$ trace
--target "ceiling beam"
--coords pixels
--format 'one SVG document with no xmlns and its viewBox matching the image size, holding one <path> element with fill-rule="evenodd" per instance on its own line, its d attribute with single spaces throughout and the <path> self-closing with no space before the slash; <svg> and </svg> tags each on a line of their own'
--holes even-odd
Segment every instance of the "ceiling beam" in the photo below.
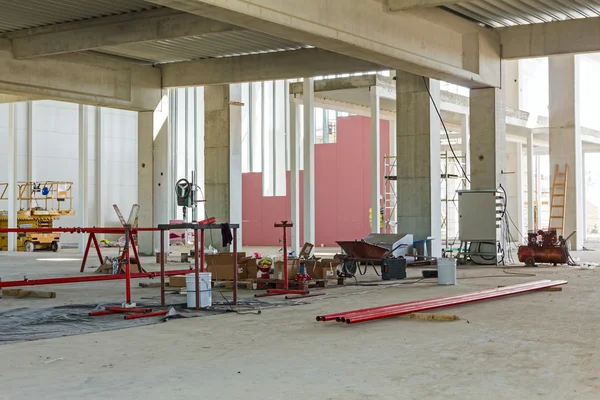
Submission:
<svg viewBox="0 0 600 400">
<path fill-rule="evenodd" d="M 168 64 L 161 65 L 164 87 L 185 87 L 205 85 L 288 79 L 326 75 L 375 71 L 385 69 L 383 66 L 320 49 L 301 49 L 299 50 L 278 52 L 244 56 L 229 57 Z"/>
<path fill-rule="evenodd" d="M 422 14 L 418 16 L 407 12 L 391 12 L 375 0 L 350 1 L 345 0 L 146 0 L 149 2 L 207 17 L 295 42 L 309 45 L 355 58 L 376 63 L 394 69 L 400 70 L 469 87 L 500 87 L 500 43 L 498 34 L 492 30 L 483 28 L 460 17 L 447 13 L 442 24 Z M 429 9 L 417 11 L 432 13 L 439 10 Z"/>
<path fill-rule="evenodd" d="M 600 17 L 579 19 L 517 26 L 496 29 L 500 35 L 502 47 L 502 57 L 506 59 L 513 59 L 539 57 L 544 57 L 553 55 L 595 52 L 600 51 Z"/>
<path fill-rule="evenodd" d="M 134 43 L 204 35 L 213 33 L 237 30 L 242 29 L 229 24 L 178 11 L 168 10 L 150 10 L 129 15 L 96 19 L 86 23 L 78 22 L 56 25 L 43 30 L 31 30 L 29 34 L 24 35 L 20 31 L 18 37 L 10 37 L 14 58 L 20 59 L 61 54 L 95 49 L 107 46 L 115 46 Z"/>
<path fill-rule="evenodd" d="M 390 11 L 404 11 L 409 9 L 418 8 L 430 8 L 434 7 L 451 5 L 456 4 L 460 2 L 460 0 L 387 0 L 388 8 L 389 6 Z"/>
<path fill-rule="evenodd" d="M 48 99 L 140 111 L 154 110 L 162 97 L 160 69 L 149 66 L 140 66 L 132 65 L 125 67 L 120 65 L 111 67 L 66 61 L 50 58 L 38 58 L 26 60 L 15 60 L 8 50 L 2 50 L 2 39 L 0 39 L 0 93 L 26 98 Z"/>
</svg>

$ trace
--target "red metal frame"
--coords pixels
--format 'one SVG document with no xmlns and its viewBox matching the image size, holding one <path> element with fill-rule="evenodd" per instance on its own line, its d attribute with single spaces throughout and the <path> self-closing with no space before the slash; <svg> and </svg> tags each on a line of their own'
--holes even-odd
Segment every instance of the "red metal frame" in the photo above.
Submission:
<svg viewBox="0 0 600 400">
<path fill-rule="evenodd" d="M 195 267 L 193 271 L 195 275 L 196 301 L 196 310 L 200 309 L 199 271 L 205 272 L 204 264 L 205 260 L 204 243 L 205 245 L 205 229 L 222 229 L 221 225 L 212 223 L 208 224 L 199 224 L 183 223 L 181 224 L 160 224 L 157 229 L 160 231 L 160 251 L 163 255 L 165 251 L 165 242 L 164 237 L 165 231 L 169 231 L 172 229 L 194 229 L 194 251 Z M 233 277 L 233 299 L 232 304 L 236 306 L 238 302 L 237 285 L 238 278 L 237 249 L 237 230 L 240 226 L 236 224 L 230 224 L 233 234 Z M 161 257 L 160 265 L 161 269 L 160 273 L 161 279 L 161 305 L 165 307 L 165 266 L 164 257 Z M 200 246 L 198 243 L 198 231 L 200 231 Z M 212 220 L 209 217 L 208 221 Z"/>
<path fill-rule="evenodd" d="M 529 283 L 509 286 L 459 295 L 430 299 L 371 308 L 326 315 L 317 317 L 317 320 L 324 321 L 335 319 L 339 322 L 345 322 L 349 324 L 402 315 L 439 308 L 448 307 L 484 300 L 496 298 L 538 290 L 569 283 L 563 280 L 555 281 L 544 280 Z"/>
<path fill-rule="evenodd" d="M 53 278 L 31 279 L 24 278 L 23 280 L 11 281 L 0 281 L 0 288 L 10 287 L 27 286 L 49 285 L 58 284 L 104 281 L 125 279 L 127 274 L 114 274 L 112 275 L 105 275 L 83 276 L 71 277 Z M 131 279 L 148 278 L 152 278 L 160 276 L 161 272 L 145 272 L 141 273 L 131 273 Z M 163 271 L 165 276 L 180 275 L 190 273 L 190 269 L 185 270 Z"/>
</svg>

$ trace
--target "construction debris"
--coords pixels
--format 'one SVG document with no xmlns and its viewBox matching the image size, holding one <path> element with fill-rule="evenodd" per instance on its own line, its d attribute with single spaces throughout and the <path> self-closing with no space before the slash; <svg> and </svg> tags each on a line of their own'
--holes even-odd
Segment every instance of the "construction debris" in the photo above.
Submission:
<svg viewBox="0 0 600 400">
<path fill-rule="evenodd" d="M 2 296 L 10 296 L 18 298 L 34 297 L 37 298 L 56 298 L 56 292 L 36 291 L 32 290 L 18 289 L 2 289 Z"/>
<path fill-rule="evenodd" d="M 454 314 L 438 314 L 418 313 L 414 313 L 407 316 L 411 319 L 423 320 L 434 321 L 455 321 L 460 320 L 460 317 Z"/>
</svg>

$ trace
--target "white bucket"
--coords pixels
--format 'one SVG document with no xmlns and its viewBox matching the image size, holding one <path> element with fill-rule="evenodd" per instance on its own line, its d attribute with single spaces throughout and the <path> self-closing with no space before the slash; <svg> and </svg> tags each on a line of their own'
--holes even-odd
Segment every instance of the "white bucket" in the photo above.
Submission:
<svg viewBox="0 0 600 400">
<path fill-rule="evenodd" d="M 200 301 L 200 307 L 203 308 L 210 307 L 212 304 L 211 272 L 200 272 L 199 275 Z M 186 276 L 187 308 L 196 308 L 196 296 L 195 289 L 196 291 L 195 280 L 195 274 L 186 274 Z"/>
<path fill-rule="evenodd" d="M 437 258 L 438 281 L 438 285 L 456 285 L 456 258 Z"/>
</svg>

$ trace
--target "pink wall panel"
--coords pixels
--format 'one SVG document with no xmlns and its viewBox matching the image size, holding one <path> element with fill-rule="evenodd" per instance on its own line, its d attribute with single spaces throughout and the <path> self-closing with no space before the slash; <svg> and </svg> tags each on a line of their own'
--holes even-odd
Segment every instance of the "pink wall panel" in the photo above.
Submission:
<svg viewBox="0 0 600 400">
<path fill-rule="evenodd" d="M 370 169 L 370 154 L 371 150 L 370 131 L 370 118 L 354 116 L 337 118 L 337 143 L 315 145 L 315 192 L 316 236 L 316 245 L 335 246 L 335 240 L 352 240 L 364 237 L 370 232 L 369 219 L 371 178 Z M 287 172 L 287 196 L 262 197 L 262 173 L 243 173 L 243 241 L 245 245 L 278 245 L 281 235 L 281 229 L 274 229 L 273 223 L 290 218 L 290 173 Z M 389 154 L 389 123 L 381 120 L 381 193 L 384 193 L 384 172 L 383 154 Z M 303 199 L 302 180 L 302 170 L 300 176 L 300 201 L 302 210 Z M 301 212 L 300 221 L 301 233 L 303 226 L 303 215 Z"/>
</svg>

